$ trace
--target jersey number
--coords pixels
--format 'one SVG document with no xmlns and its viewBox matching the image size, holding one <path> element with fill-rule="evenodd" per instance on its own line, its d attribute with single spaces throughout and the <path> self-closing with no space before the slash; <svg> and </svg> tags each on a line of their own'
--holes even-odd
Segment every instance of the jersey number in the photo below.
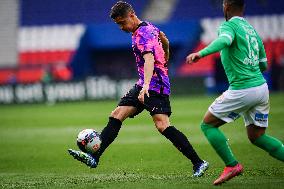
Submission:
<svg viewBox="0 0 284 189">
<path fill-rule="evenodd" d="M 259 47 L 257 39 L 255 36 L 253 36 L 246 34 L 246 38 L 248 43 L 249 59 L 258 60 L 259 56 Z"/>
</svg>

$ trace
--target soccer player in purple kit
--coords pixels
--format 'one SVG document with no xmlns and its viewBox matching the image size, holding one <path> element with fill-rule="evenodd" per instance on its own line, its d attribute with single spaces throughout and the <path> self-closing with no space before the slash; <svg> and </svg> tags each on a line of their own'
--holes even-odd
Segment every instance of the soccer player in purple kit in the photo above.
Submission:
<svg viewBox="0 0 284 189">
<path fill-rule="evenodd" d="M 170 84 L 168 74 L 167 62 L 169 57 L 169 41 L 163 32 L 149 22 L 141 21 L 136 15 L 131 5 L 122 1 L 118 1 L 111 9 L 110 16 L 117 25 L 124 31 L 132 34 L 132 46 L 135 57 L 139 75 L 139 79 L 133 88 L 124 96 L 123 96 L 115 109 L 111 114 L 107 126 L 101 131 L 101 139 L 102 141 L 100 149 L 94 154 L 87 154 L 82 147 L 81 149 L 83 152 L 69 149 L 69 152 L 74 158 L 84 163 L 91 168 L 97 167 L 100 157 L 105 150 L 114 140 L 117 136 L 121 127 L 123 121 L 128 117 L 132 118 L 140 113 L 145 109 L 149 112 L 158 131 L 169 140 L 170 140 L 177 149 L 193 163 L 193 177 L 201 177 L 208 168 L 209 163 L 201 159 L 197 154 L 188 140 L 185 135 L 173 126 L 170 126 L 169 116 L 171 115 L 171 108 L 169 99 L 170 91 Z"/>
</svg>

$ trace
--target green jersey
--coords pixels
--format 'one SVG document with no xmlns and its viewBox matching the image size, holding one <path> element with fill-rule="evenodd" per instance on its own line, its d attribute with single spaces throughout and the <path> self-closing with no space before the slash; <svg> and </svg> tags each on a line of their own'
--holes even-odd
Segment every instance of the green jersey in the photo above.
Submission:
<svg viewBox="0 0 284 189">
<path fill-rule="evenodd" d="M 221 24 L 218 31 L 218 39 L 213 42 L 207 47 L 199 52 L 202 57 L 212 53 L 212 52 L 217 50 L 221 50 L 221 60 L 230 85 L 230 89 L 236 90 L 259 86 L 266 82 L 261 72 L 264 70 L 267 64 L 267 60 L 265 51 L 263 43 L 261 39 L 255 30 L 244 18 L 240 17 L 234 17 L 227 21 Z"/>
</svg>

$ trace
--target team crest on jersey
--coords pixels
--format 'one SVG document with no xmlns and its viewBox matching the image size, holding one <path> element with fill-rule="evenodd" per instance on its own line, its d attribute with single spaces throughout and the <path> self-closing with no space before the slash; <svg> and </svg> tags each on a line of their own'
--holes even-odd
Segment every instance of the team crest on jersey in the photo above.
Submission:
<svg viewBox="0 0 284 189">
<path fill-rule="evenodd" d="M 256 113 L 255 116 L 255 121 L 263 122 L 267 122 L 268 118 L 268 114 L 264 114 Z"/>
</svg>

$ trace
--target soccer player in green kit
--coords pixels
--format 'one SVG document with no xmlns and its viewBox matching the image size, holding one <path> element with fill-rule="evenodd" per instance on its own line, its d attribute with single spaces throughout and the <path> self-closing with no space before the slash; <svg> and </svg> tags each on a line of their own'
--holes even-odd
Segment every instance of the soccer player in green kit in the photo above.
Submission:
<svg viewBox="0 0 284 189">
<path fill-rule="evenodd" d="M 197 53 L 193 53 L 187 56 L 186 61 L 189 64 L 196 62 L 201 58 L 216 52 L 221 51 L 221 60 L 230 85 L 229 89 L 214 101 L 208 109 L 201 124 L 201 128 L 209 142 L 224 162 L 226 166 L 224 170 L 218 179 L 214 181 L 214 185 L 220 184 L 242 173 L 243 169 L 242 165 L 237 161 L 232 152 L 223 133 L 217 128 L 227 123 L 232 122 L 241 116 L 244 118 L 248 137 L 252 144 L 266 151 L 273 157 L 284 162 L 284 147 L 282 142 L 264 133 L 268 125 L 269 103 L 269 93 L 266 81 L 263 77 L 262 72 L 266 70 L 267 66 L 267 60 L 265 50 L 261 39 L 253 27 L 243 18 L 244 6 L 244 0 L 223 0 L 223 10 L 226 21 L 219 27 L 218 34 L 218 38 Z"/>
</svg>

